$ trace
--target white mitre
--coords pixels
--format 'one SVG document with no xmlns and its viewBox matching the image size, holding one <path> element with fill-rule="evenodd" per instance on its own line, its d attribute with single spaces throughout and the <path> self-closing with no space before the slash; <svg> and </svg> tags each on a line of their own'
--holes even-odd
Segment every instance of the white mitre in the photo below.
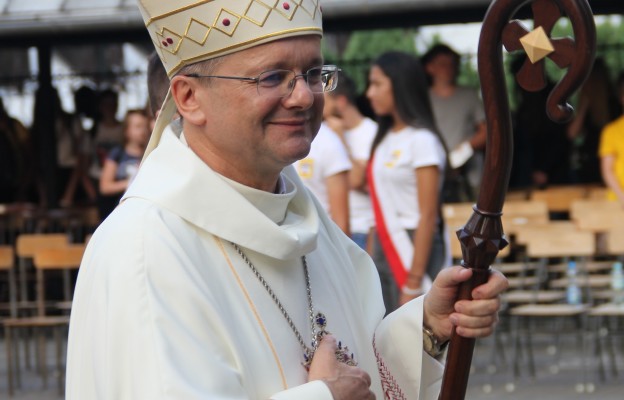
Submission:
<svg viewBox="0 0 624 400">
<path fill-rule="evenodd" d="M 289 37 L 314 34 L 322 37 L 322 24 L 320 0 L 138 0 L 138 4 L 146 26 L 160 58 L 170 79 L 184 66 L 246 49 L 261 44 Z M 175 109 L 175 104 L 168 93 L 163 105 L 145 153 L 144 159 L 158 144 L 163 131 L 170 121 Z"/>
</svg>

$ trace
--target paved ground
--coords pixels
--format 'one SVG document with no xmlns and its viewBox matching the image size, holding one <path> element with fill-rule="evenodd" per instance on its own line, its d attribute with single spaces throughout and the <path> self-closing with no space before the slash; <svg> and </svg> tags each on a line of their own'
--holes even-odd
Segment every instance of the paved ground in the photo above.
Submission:
<svg viewBox="0 0 624 400">
<path fill-rule="evenodd" d="M 618 378 L 608 373 L 605 381 L 601 382 L 598 372 L 597 352 L 592 348 L 590 358 L 583 358 L 576 338 L 563 339 L 559 347 L 559 351 L 554 351 L 553 336 L 536 337 L 534 343 L 534 353 L 536 369 L 535 377 L 530 376 L 527 356 L 517 356 L 520 375 L 514 378 L 512 365 L 513 351 L 509 348 L 510 336 L 502 334 L 501 346 L 492 346 L 496 342 L 491 338 L 478 341 L 473 360 L 473 365 L 466 400 L 535 400 L 539 399 L 558 400 L 594 399 L 605 400 L 622 400 L 624 396 L 624 345 L 621 339 L 615 344 L 616 366 L 619 370 Z M 47 389 L 43 388 L 41 377 L 32 371 L 22 371 L 22 388 L 12 397 L 16 400 L 55 400 L 64 398 L 57 391 L 55 374 L 51 372 Z M 7 399 L 7 372 L 5 343 L 0 339 L 0 399 Z M 53 370 L 54 355 L 52 343 L 48 344 L 49 371 Z M 586 361 L 587 367 L 584 372 L 582 360 Z M 609 365 L 609 358 L 604 356 L 605 364 Z"/>
</svg>

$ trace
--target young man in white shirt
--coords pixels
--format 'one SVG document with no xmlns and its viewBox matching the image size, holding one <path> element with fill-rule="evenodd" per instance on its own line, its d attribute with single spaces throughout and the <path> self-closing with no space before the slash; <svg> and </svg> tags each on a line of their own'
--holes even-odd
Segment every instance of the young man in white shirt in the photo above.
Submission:
<svg viewBox="0 0 624 400">
<path fill-rule="evenodd" d="M 377 131 L 377 123 L 361 114 L 356 104 L 357 90 L 355 82 L 345 73 L 339 72 L 339 84 L 335 90 L 325 94 L 325 105 L 323 113 L 325 121 L 339 136 L 347 148 L 352 167 L 349 173 L 350 192 L 349 197 L 349 205 L 351 237 L 361 248 L 366 249 L 370 231 L 374 226 L 374 217 L 366 180 L 366 169 L 370 155 L 372 144 Z"/>
</svg>

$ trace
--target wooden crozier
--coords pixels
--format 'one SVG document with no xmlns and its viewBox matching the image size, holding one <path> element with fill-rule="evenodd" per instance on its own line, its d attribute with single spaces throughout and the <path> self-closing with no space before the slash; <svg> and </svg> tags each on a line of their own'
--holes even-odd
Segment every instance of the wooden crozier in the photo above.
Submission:
<svg viewBox="0 0 624 400">
<path fill-rule="evenodd" d="M 463 267 L 473 269 L 473 278 L 460 287 L 458 299 L 470 299 L 473 288 L 487 281 L 490 267 L 498 252 L 508 244 L 503 232 L 501 221 L 501 213 L 508 184 L 512 160 L 512 134 L 508 101 L 502 62 L 502 45 L 509 51 L 525 50 L 529 58 L 517 75 L 518 84 L 526 90 L 535 91 L 545 88 L 544 58 L 549 57 L 559 68 L 567 68 L 567 72 L 551 92 L 547 101 L 547 113 L 553 121 L 563 122 L 570 119 L 573 111 L 566 99 L 584 82 L 593 64 L 595 49 L 595 29 L 592 12 L 586 0 L 493 0 L 484 19 L 478 49 L 478 66 L 487 125 L 487 140 L 483 178 L 474 212 L 464 227 L 456 232 L 462 247 Z M 475 340 L 459 336 L 453 329 L 439 400 L 464 400 Z M 556 21 L 564 14 L 571 21 L 575 38 L 550 39 L 549 36 Z M 521 7 L 531 4 L 536 29 L 530 33 L 519 21 L 510 21 Z"/>
</svg>

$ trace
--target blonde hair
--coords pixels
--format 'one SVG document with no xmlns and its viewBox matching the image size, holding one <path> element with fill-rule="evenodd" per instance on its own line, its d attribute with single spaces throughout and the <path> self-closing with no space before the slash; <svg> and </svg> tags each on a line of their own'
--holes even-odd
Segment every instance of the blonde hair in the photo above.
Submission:
<svg viewBox="0 0 624 400">
<path fill-rule="evenodd" d="M 127 110 L 123 120 L 122 125 L 124 136 L 124 145 L 127 144 L 127 137 L 126 133 L 128 128 L 129 122 L 130 117 L 133 115 L 138 115 L 142 116 L 149 122 L 150 117 L 146 109 L 142 109 L 136 108 L 138 109 L 131 109 Z"/>
</svg>

